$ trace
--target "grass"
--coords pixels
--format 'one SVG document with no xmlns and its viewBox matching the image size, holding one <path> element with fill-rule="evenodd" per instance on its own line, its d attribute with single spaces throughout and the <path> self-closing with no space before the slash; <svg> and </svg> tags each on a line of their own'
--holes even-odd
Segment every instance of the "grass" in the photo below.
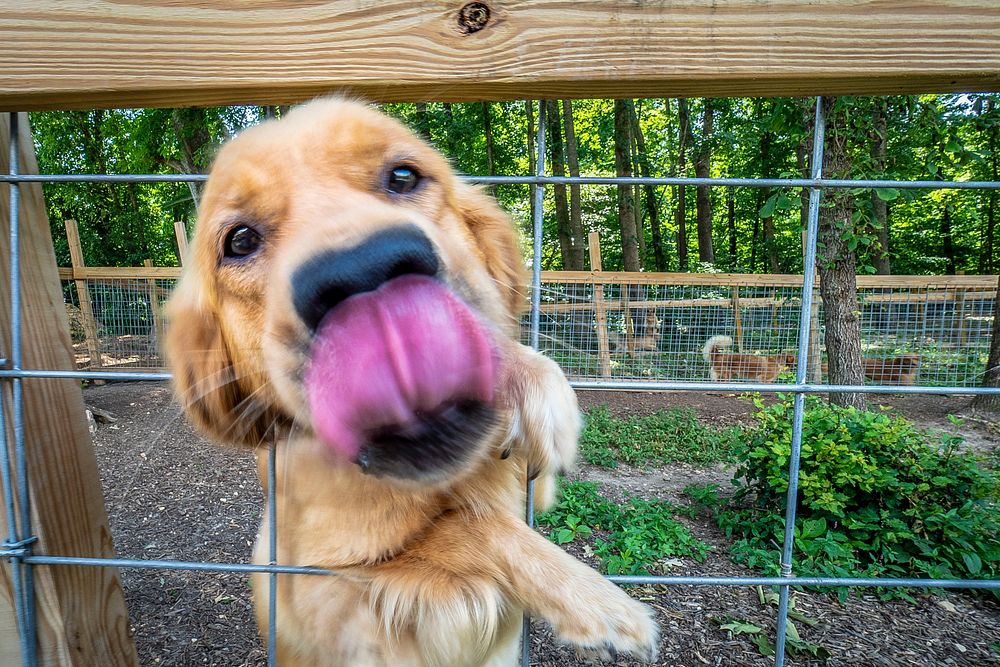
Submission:
<svg viewBox="0 0 1000 667">
<path fill-rule="evenodd" d="M 558 544 L 567 544 L 579 541 L 591 544 L 593 553 L 600 559 L 605 574 L 639 575 L 652 573 L 663 559 L 690 557 L 700 562 L 704 560 L 709 550 L 709 546 L 693 537 L 687 527 L 674 519 L 674 514 L 682 510 L 665 501 L 645 499 L 627 495 L 622 502 L 613 502 L 600 494 L 596 483 L 580 481 L 562 483 L 560 502 L 555 508 L 538 516 L 538 524 L 550 527 L 549 539 Z"/>
<path fill-rule="evenodd" d="M 652 415 L 615 418 L 606 405 L 587 411 L 586 424 L 580 443 L 581 457 L 590 464 L 613 468 L 621 462 L 640 467 L 655 467 L 677 462 L 703 466 L 732 461 L 744 431 L 738 426 L 720 428 L 703 425 L 691 408 L 656 411 Z"/>
</svg>

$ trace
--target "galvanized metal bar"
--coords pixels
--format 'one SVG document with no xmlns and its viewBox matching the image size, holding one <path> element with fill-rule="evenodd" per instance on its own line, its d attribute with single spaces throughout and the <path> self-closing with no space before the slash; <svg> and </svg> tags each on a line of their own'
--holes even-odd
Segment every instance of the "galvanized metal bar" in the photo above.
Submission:
<svg viewBox="0 0 1000 667">
<path fill-rule="evenodd" d="M 774 178 L 760 179 L 732 177 L 693 177 L 549 176 L 543 175 L 503 176 L 463 175 L 462 180 L 487 185 L 626 185 L 744 187 L 757 188 L 876 188 L 937 190 L 972 189 L 992 190 L 1000 188 L 1000 181 L 959 181 L 872 179 Z M 39 182 L 46 183 L 177 183 L 204 182 L 208 176 L 204 174 L 44 174 L 0 175 L 0 182 L 17 183 Z"/>
<path fill-rule="evenodd" d="M 693 576 L 613 575 L 604 577 L 615 584 L 636 585 L 690 586 L 778 586 L 783 585 L 817 587 L 894 587 L 991 590 L 1000 589 L 1000 579 L 967 580 L 961 579 L 896 578 L 763 576 L 758 577 Z M 338 576 L 338 571 L 314 567 L 279 565 L 275 566 L 243 563 L 215 563 L 196 561 L 114 558 L 93 558 L 44 555 L 32 555 L 22 557 L 27 562 L 37 565 L 81 567 L 100 567 L 217 572 L 229 572 L 242 574 L 265 573 Z M 0 549 L 0 558 L 11 557 L 12 550 Z"/>
<path fill-rule="evenodd" d="M 17 540 L 30 554 L 30 544 L 32 540 L 30 504 L 25 446 L 24 403 L 22 378 L 14 376 L 11 380 L 12 410 L 17 501 L 19 512 L 19 523 L 16 530 Z M 23 364 L 23 354 L 20 253 L 20 188 L 18 183 L 10 183 L 10 287 L 11 291 L 10 338 L 11 343 L 10 360 L 11 370 L 19 371 Z M 22 646 L 27 651 L 22 654 L 22 659 L 27 667 L 34 667 L 37 663 L 36 620 L 34 598 L 34 586 L 32 566 L 22 560 L 21 571 L 21 596 L 15 603 L 22 606 L 23 627 L 20 631 Z M 9 174 L 17 177 L 19 170 L 19 117 L 16 112 L 10 114 L 9 129 L 10 135 Z"/>
<path fill-rule="evenodd" d="M 809 198 L 803 276 L 803 287 L 799 317 L 799 333 L 796 370 L 796 384 L 805 384 L 807 375 L 813 295 L 815 283 L 819 215 L 821 190 L 815 187 L 810 189 Z M 805 408 L 805 394 L 800 392 L 794 395 L 791 449 L 789 465 L 789 482 L 786 497 L 785 529 L 780 566 L 781 576 L 788 577 L 792 576 L 795 520 L 797 512 L 798 480 L 800 471 L 802 436 Z M 825 127 L 822 96 L 815 99 L 813 145 L 811 164 L 811 176 L 815 179 L 821 178 L 824 155 Z M 779 587 L 779 604 L 776 634 L 775 667 L 783 667 L 785 661 L 790 585 L 784 584 Z"/>
<path fill-rule="evenodd" d="M 537 154 L 534 167 L 535 177 L 532 193 L 534 203 L 532 225 L 532 271 L 530 301 L 530 345 L 536 351 L 539 347 L 541 280 L 542 237 L 544 217 L 544 185 L 539 179 L 544 175 L 545 167 L 546 134 L 545 130 L 546 118 L 546 105 L 544 100 L 538 100 L 536 143 Z M 523 620 L 521 644 L 522 652 L 521 667 L 530 667 L 530 618 L 526 613 Z M 535 523 L 534 510 L 534 499 L 535 495 L 534 480 L 528 479 L 526 486 L 526 495 L 525 518 L 528 525 L 533 528 Z"/>
<path fill-rule="evenodd" d="M 268 550 L 269 566 L 277 566 L 276 475 L 276 456 L 277 442 L 273 440 L 268 448 L 267 469 L 268 487 L 267 492 Z M 277 596 L 277 572 L 271 571 L 268 578 L 269 597 L 268 602 L 268 622 L 267 659 L 269 667 L 275 667 L 277 662 L 276 648 Z"/>
</svg>

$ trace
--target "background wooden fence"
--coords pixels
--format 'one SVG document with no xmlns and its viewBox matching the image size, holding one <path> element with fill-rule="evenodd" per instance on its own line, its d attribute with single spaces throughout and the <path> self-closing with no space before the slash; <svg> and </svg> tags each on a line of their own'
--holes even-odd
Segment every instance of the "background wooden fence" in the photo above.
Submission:
<svg viewBox="0 0 1000 667">
<path fill-rule="evenodd" d="M 609 272 L 601 270 L 600 243 L 592 234 L 590 243 L 592 272 L 542 272 L 541 346 L 574 379 L 650 380 L 707 380 L 709 369 L 700 356 L 703 343 L 712 335 L 731 335 L 735 351 L 751 354 L 773 354 L 794 350 L 797 345 L 797 321 L 802 282 L 801 275 Z M 997 276 L 857 276 L 865 356 L 886 357 L 915 352 L 921 356 L 920 382 L 933 385 L 978 386 L 986 359 L 997 284 Z M 182 270 L 176 267 L 100 267 L 86 267 L 74 221 L 65 222 L 73 267 L 60 268 L 78 367 L 108 370 L 163 370 L 164 364 L 158 350 L 164 326 L 161 310 Z M 817 286 L 812 314 L 814 320 L 811 364 L 817 381 L 823 358 L 821 303 Z M 175 226 L 180 247 L 187 242 L 181 223 Z"/>
</svg>

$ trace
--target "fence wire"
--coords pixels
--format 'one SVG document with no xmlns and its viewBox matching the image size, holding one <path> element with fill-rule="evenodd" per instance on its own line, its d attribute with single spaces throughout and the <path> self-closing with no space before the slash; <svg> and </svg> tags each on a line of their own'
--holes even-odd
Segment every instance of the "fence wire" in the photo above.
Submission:
<svg viewBox="0 0 1000 667">
<path fill-rule="evenodd" d="M 543 104 L 539 105 L 538 159 L 533 176 L 473 177 L 478 183 L 534 185 L 532 306 L 524 337 L 561 363 L 577 388 L 626 388 L 702 391 L 723 389 L 794 393 L 793 440 L 780 577 L 609 577 L 621 584 L 736 586 L 771 585 L 780 587 L 775 666 L 784 666 L 790 586 L 805 585 L 1000 589 L 1000 580 L 903 579 L 795 577 L 792 549 L 805 394 L 825 392 L 862 392 L 966 394 L 1000 393 L 1000 389 L 978 387 L 996 295 L 993 290 L 960 291 L 946 285 L 922 289 L 867 288 L 860 291 L 864 355 L 883 364 L 864 387 L 822 385 L 821 312 L 813 290 L 820 197 L 824 188 L 884 187 L 938 189 L 1000 189 L 1000 182 L 963 182 L 824 179 L 821 172 L 824 129 L 821 100 L 817 97 L 811 179 L 553 177 L 545 175 Z M 811 188 L 804 275 L 799 286 L 648 285 L 542 282 L 540 269 L 543 193 L 548 184 L 722 185 Z M 126 280 L 88 284 L 86 290 L 101 331 L 88 349 L 88 331 L 74 330 L 78 364 L 87 370 L 26 369 L 22 367 L 18 184 L 30 182 L 180 182 L 204 180 L 205 176 L 121 175 L 23 175 L 18 173 L 17 114 L 11 114 L 10 169 L 0 180 L 10 184 L 11 312 L 11 350 L 0 350 L 5 367 L 0 378 L 10 403 L 0 400 L 0 479 L 9 531 L 0 552 L 11 564 L 15 607 L 23 664 L 32 667 L 38 663 L 33 564 L 271 573 L 272 596 L 276 573 L 329 574 L 326 570 L 275 563 L 272 543 L 270 564 L 212 563 L 116 558 L 80 558 L 34 553 L 25 460 L 22 379 L 59 378 L 162 380 L 170 376 L 161 372 L 96 370 L 105 366 L 141 369 L 159 366 L 155 347 L 162 333 L 155 313 L 171 287 L 169 282 Z M 760 355 L 794 355 L 794 362 L 779 377 L 712 382 L 700 347 L 715 334 L 733 337 L 733 352 Z M 920 368 L 911 382 L 887 383 L 886 360 L 917 354 Z M 82 306 L 78 287 L 68 283 L 64 288 L 71 316 Z M 531 656 L 526 623 L 521 663 L 527 667 Z M 273 511 L 268 517 L 272 539 L 278 538 Z M 269 610 L 270 637 L 274 638 L 275 611 Z M 268 650 L 268 665 L 276 664 L 273 642 Z M 272 455 L 268 475 L 275 474 Z"/>
</svg>

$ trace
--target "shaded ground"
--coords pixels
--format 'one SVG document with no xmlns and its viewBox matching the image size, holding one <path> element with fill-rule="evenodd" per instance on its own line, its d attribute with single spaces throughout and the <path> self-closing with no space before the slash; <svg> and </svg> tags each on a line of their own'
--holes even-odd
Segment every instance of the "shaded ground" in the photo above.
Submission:
<svg viewBox="0 0 1000 667">
<path fill-rule="evenodd" d="M 94 439 L 116 546 L 120 556 L 220 562 L 247 562 L 260 517 L 261 496 L 252 454 L 211 447 L 186 424 L 163 383 L 121 383 L 86 389 L 87 403 L 114 413 L 120 420 L 100 427 Z M 797 593 L 796 608 L 817 624 L 799 626 L 804 639 L 820 644 L 833 655 L 825 663 L 792 657 L 788 665 L 980 666 L 1000 664 L 989 644 L 1000 641 L 1000 605 L 963 594 L 921 599 L 917 603 L 881 602 L 869 595 L 854 596 L 843 606 L 826 594 Z M 264 651 L 255 629 L 246 577 L 233 574 L 205 574 L 152 570 L 124 570 L 123 581 L 142 665 L 214 665 L 232 667 L 264 664 Z M 638 587 L 630 592 L 654 607 L 663 632 L 658 665 L 676 667 L 771 665 L 745 635 L 734 637 L 711 619 L 738 618 L 772 631 L 777 612 L 771 604 L 761 602 L 756 589 L 729 587 Z M 689 406 L 706 422 L 724 425 L 749 421 L 752 406 L 730 394 L 588 392 L 580 396 L 584 407 L 607 403 L 616 415 L 644 414 L 659 408 Z M 611 498 L 626 491 L 681 501 L 680 489 L 693 482 L 725 482 L 729 474 L 724 468 L 701 469 L 683 465 L 648 472 L 626 467 L 610 470 L 584 466 L 577 475 L 599 482 Z M 728 561 L 726 538 L 706 519 L 680 519 L 713 548 L 704 564 L 681 558 L 662 564 L 664 574 L 745 575 L 751 572 Z M 946 415 L 963 412 L 968 399 L 949 397 L 879 397 L 924 426 L 953 429 Z M 555 645 L 545 626 L 536 623 L 532 639 L 532 665 L 558 667 L 580 665 L 570 651 Z M 979 450 L 997 446 L 989 427 L 969 421 L 961 430 Z M 594 558 L 578 548 L 576 555 L 593 564 Z M 616 665 L 635 664 L 621 659 Z"/>
</svg>

